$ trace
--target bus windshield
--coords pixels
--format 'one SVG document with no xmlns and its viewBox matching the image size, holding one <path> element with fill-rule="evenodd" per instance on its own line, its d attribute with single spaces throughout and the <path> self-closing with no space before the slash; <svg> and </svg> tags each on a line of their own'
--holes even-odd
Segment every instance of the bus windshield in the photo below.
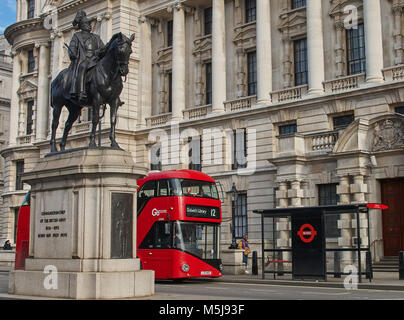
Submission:
<svg viewBox="0 0 404 320">
<path fill-rule="evenodd" d="M 170 183 L 174 194 L 178 196 L 187 196 L 207 198 L 219 199 L 219 195 L 217 189 L 216 184 L 212 182 L 196 180 L 185 179 L 181 179 L 175 178 L 177 179 L 170 179 Z"/>
<path fill-rule="evenodd" d="M 174 231 L 173 248 L 179 249 L 192 254 L 202 259 L 219 259 L 219 226 L 215 225 L 191 222 L 177 221 L 174 224 Z"/>
<path fill-rule="evenodd" d="M 220 224 L 213 224 L 196 222 L 174 221 L 175 222 L 158 221 L 153 226 L 150 231 L 141 243 L 138 249 L 178 249 L 192 254 L 202 259 L 219 259 L 219 250 L 220 228 Z"/>
</svg>

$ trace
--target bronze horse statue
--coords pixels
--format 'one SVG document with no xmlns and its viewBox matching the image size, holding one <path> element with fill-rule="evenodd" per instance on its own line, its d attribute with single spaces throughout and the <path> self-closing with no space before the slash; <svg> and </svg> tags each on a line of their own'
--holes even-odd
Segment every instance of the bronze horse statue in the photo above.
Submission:
<svg viewBox="0 0 404 320">
<path fill-rule="evenodd" d="M 132 43 L 135 38 L 134 34 L 129 38 L 121 33 L 116 33 L 100 52 L 96 66 L 88 71 L 86 77 L 86 91 L 88 95 L 87 103 L 85 105 L 76 99 L 72 98 L 69 93 L 71 85 L 71 81 L 68 68 L 61 71 L 51 84 L 51 105 L 53 109 L 53 116 L 51 130 L 51 153 L 57 152 L 56 141 L 56 131 L 58 127 L 60 115 L 64 105 L 68 109 L 69 114 L 60 143 L 60 151 L 65 150 L 67 137 L 74 123 L 78 118 L 84 105 L 92 107 L 92 127 L 90 135 L 90 148 L 96 148 L 95 136 L 100 117 L 100 109 L 102 105 L 104 108 L 107 103 L 110 107 L 110 125 L 111 125 L 109 137 L 111 142 L 111 148 L 119 149 L 119 146 L 115 139 L 115 130 L 118 108 L 123 104 L 119 97 L 123 88 L 123 84 L 122 77 L 126 77 L 129 72 L 129 59 L 132 52 Z"/>
</svg>

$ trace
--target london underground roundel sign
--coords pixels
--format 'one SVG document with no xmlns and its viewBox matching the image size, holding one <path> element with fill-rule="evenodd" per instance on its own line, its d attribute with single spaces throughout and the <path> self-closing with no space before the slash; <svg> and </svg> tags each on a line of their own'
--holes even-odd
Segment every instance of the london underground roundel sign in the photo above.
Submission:
<svg viewBox="0 0 404 320">
<path fill-rule="evenodd" d="M 311 224 L 303 224 L 300 229 L 297 233 L 300 238 L 304 243 L 311 243 L 317 234 L 317 232 Z"/>
</svg>

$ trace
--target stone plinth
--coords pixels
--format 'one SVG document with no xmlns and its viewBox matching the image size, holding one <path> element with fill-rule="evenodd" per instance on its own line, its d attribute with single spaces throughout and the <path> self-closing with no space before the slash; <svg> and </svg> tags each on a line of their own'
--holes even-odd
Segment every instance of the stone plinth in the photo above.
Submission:
<svg viewBox="0 0 404 320">
<path fill-rule="evenodd" d="M 136 257 L 136 201 L 137 179 L 145 175 L 146 169 L 135 165 L 130 154 L 122 150 L 100 149 L 86 149 L 52 155 L 39 160 L 34 171 L 24 174 L 24 182 L 31 185 L 30 242 L 29 257 L 26 261 L 25 270 L 10 272 L 9 294 L 80 299 L 125 298 L 154 295 L 154 272 L 141 270 L 139 261 Z"/>
<path fill-rule="evenodd" d="M 243 254 L 244 250 L 234 249 L 226 249 L 221 252 L 221 256 L 223 267 L 223 274 L 232 275 L 244 274 L 246 270 L 246 266 L 243 262 Z"/>
</svg>

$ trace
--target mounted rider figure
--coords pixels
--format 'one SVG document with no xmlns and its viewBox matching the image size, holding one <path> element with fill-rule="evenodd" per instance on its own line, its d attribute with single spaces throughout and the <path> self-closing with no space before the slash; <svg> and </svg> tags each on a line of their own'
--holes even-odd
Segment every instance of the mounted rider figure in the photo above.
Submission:
<svg viewBox="0 0 404 320">
<path fill-rule="evenodd" d="M 88 105 L 88 96 L 86 90 L 86 83 L 87 81 L 86 76 L 88 71 L 94 67 L 102 54 L 105 47 L 104 44 L 99 36 L 91 32 L 91 20 L 89 19 L 84 11 L 79 11 L 76 16 L 73 22 L 74 27 L 78 26 L 81 31 L 75 33 L 72 38 L 68 48 L 68 51 L 71 62 L 69 69 L 69 77 L 71 85 L 70 92 L 70 99 L 77 102 L 81 105 Z"/>
</svg>

